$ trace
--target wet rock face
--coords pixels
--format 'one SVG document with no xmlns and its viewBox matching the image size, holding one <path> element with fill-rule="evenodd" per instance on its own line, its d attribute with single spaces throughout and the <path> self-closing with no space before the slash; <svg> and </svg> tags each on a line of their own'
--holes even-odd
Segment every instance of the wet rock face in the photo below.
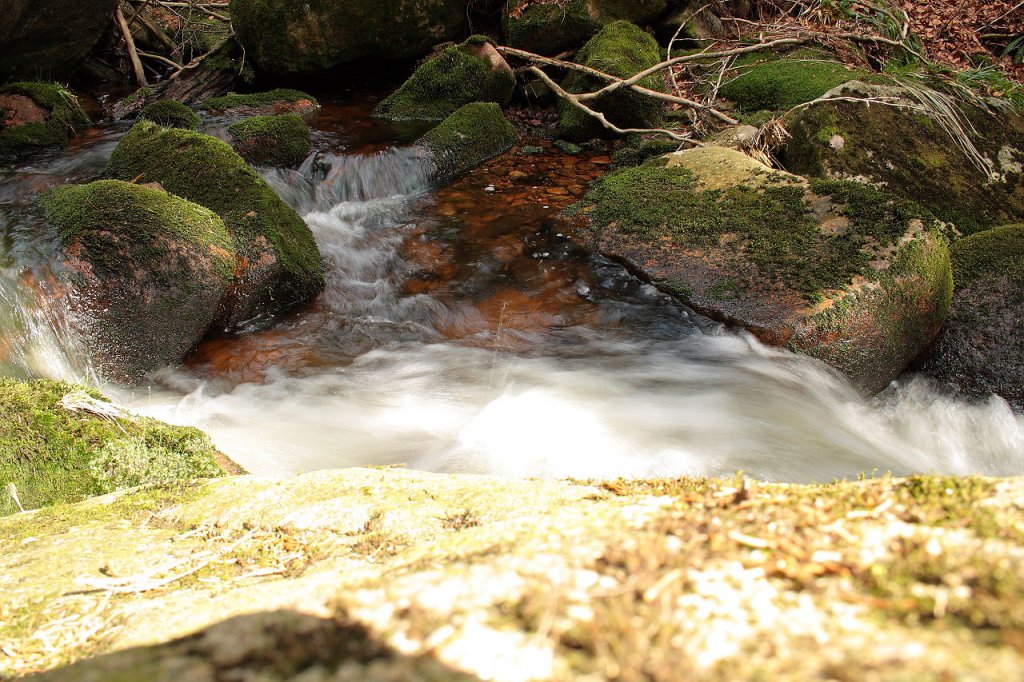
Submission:
<svg viewBox="0 0 1024 682">
<path fill-rule="evenodd" d="M 829 92 L 839 95 L 884 97 L 919 109 L 837 101 L 820 103 L 803 109 L 787 127 L 792 136 L 782 155 L 787 169 L 809 177 L 859 180 L 915 201 L 967 234 L 1024 220 L 1024 120 L 1016 113 L 998 110 L 984 110 L 955 100 L 951 106 L 956 116 L 929 116 L 920 112 L 921 100 L 906 88 L 851 82 Z"/>
<path fill-rule="evenodd" d="M 921 367 L 922 371 L 957 388 L 965 395 L 983 397 L 993 393 L 1000 395 L 1019 410 L 1024 409 L 1024 339 L 1020 327 L 1024 312 L 1024 225 L 1012 225 L 981 232 L 955 242 L 952 249 L 955 291 L 949 317 L 935 346 L 930 350 Z"/>
<path fill-rule="evenodd" d="M 0 0 L 0 82 L 8 80 L 46 77 L 55 78 L 68 75 L 78 68 L 81 60 L 96 43 L 113 16 L 117 0 Z"/>
<path fill-rule="evenodd" d="M 393 59 L 416 57 L 425 54 L 433 45 L 465 35 L 467 0 L 297 0 L 232 0 L 230 7 L 233 25 L 238 39 L 261 71 L 272 73 L 297 73 L 321 71 L 362 57 L 375 56 Z"/>
<path fill-rule="evenodd" d="M 148 122 L 140 122 L 123 138 L 113 153 L 107 169 L 108 174 L 119 179 L 158 183 L 168 191 L 211 210 L 223 219 L 234 240 L 237 256 L 235 265 L 236 279 L 224 298 L 214 326 L 223 328 L 234 328 L 255 317 L 275 314 L 317 295 L 324 286 L 324 264 L 309 227 L 238 154 L 222 141 L 207 135 L 180 129 L 165 129 Z"/>
<path fill-rule="evenodd" d="M 845 374 L 860 389 L 868 393 L 880 390 L 899 374 L 936 335 L 948 309 L 952 286 L 948 246 L 935 218 L 912 202 L 898 201 L 857 183 L 814 181 L 775 171 L 734 150 L 710 147 L 678 153 L 603 177 L 577 208 L 592 220 L 597 248 L 624 261 L 704 314 L 748 329 L 765 342 L 819 358 Z"/>
<path fill-rule="evenodd" d="M 109 180 L 82 186 L 62 185 L 44 196 L 43 203 L 49 222 L 57 230 L 62 249 L 61 277 L 76 317 L 84 326 L 89 345 L 107 378 L 134 383 L 156 369 L 181 362 L 206 333 L 234 279 L 235 256 L 233 240 L 215 213 L 156 188 Z"/>
</svg>

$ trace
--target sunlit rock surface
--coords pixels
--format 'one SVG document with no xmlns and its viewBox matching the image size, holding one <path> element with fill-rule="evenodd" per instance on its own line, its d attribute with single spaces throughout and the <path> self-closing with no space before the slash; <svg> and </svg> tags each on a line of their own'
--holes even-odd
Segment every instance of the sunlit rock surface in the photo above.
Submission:
<svg viewBox="0 0 1024 682">
<path fill-rule="evenodd" d="M 1024 551 L 1024 484 L 1020 479 L 916 478 L 805 486 L 694 480 L 587 484 L 381 470 L 323 471 L 285 480 L 241 477 L 131 491 L 0 520 L 0 642 L 0 676 L 45 671 L 44 680 L 298 679 L 305 680 L 596 679 L 948 679 L 1010 680 L 1024 675 Z"/>
</svg>

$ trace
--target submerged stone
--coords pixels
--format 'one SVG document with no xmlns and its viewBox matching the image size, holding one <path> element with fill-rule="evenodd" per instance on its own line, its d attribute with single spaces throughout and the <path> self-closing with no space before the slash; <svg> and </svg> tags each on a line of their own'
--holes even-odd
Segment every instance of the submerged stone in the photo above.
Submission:
<svg viewBox="0 0 1024 682">
<path fill-rule="evenodd" d="M 286 114 L 290 113 L 305 117 L 312 115 L 321 108 L 317 99 L 304 92 L 292 89 L 279 88 L 268 91 L 246 94 L 232 93 L 219 97 L 208 99 L 201 103 L 197 108 L 213 113 L 240 116 L 264 116 Z"/>
<path fill-rule="evenodd" d="M 620 78 L 630 77 L 660 62 L 660 49 L 655 39 L 631 23 L 619 21 L 606 26 L 577 53 L 575 60 L 580 64 Z M 609 121 L 620 128 L 650 128 L 659 126 L 663 116 L 663 106 L 661 101 L 636 92 L 623 90 L 586 103 L 590 108 L 605 114 Z M 561 134 L 569 140 L 580 141 L 608 133 L 597 120 L 561 99 L 558 104 L 560 119 L 559 125 Z M 573 71 L 562 83 L 564 89 L 572 93 L 594 91 L 609 83 Z M 663 87 L 661 75 L 653 74 L 638 84 L 652 90 L 662 91 Z"/>
<path fill-rule="evenodd" d="M 208 135 L 179 129 L 164 129 L 146 121 L 135 125 L 114 150 L 107 168 L 108 174 L 119 179 L 158 183 L 166 190 L 209 209 L 221 217 L 236 243 L 236 279 L 223 301 L 215 325 L 222 328 L 234 328 L 253 318 L 276 314 L 319 293 L 324 285 L 324 263 L 310 229 L 298 214 L 286 204 L 256 172 L 224 142 Z"/>
<path fill-rule="evenodd" d="M 0 377 L 0 480 L 6 488 L 0 498 L 0 517 L 16 513 L 20 506 L 28 510 L 77 502 L 89 497 L 132 486 L 222 475 L 223 471 L 215 460 L 218 454 L 206 435 L 194 428 L 171 426 L 153 419 L 132 415 L 112 405 L 97 391 L 60 382 L 42 380 L 25 382 Z"/>
<path fill-rule="evenodd" d="M 402 86 L 379 104 L 373 112 L 376 117 L 391 120 L 442 120 L 464 105 L 473 102 L 494 102 L 504 106 L 511 98 L 515 84 L 513 71 L 485 36 L 475 36 L 460 45 L 449 47 L 420 66 Z"/>
<path fill-rule="evenodd" d="M 417 141 L 416 145 L 429 151 L 437 168 L 438 175 L 442 177 L 452 176 L 465 171 L 509 149 L 518 142 L 518 135 L 497 104 L 480 102 L 463 106 Z"/>
<path fill-rule="evenodd" d="M 1011 225 L 980 232 L 953 243 L 952 252 L 955 289 L 950 315 L 936 344 L 929 352 L 921 368 L 926 373 L 959 389 L 963 394 L 974 397 L 983 397 L 994 393 L 1004 398 L 1019 410 L 1024 410 L 1024 337 L 1021 333 L 1021 321 L 1024 317 L 1024 225 Z"/>
<path fill-rule="evenodd" d="M 42 203 L 51 226 L 56 229 L 62 247 L 60 276 L 77 321 L 83 329 L 91 350 L 107 378 L 136 383 L 153 370 L 180 363 L 205 335 L 234 279 L 235 255 L 233 239 L 218 216 L 211 211 L 159 189 L 107 179 L 86 185 L 66 185 L 55 188 L 43 196 Z"/>
<path fill-rule="evenodd" d="M 296 114 L 250 117 L 231 125 L 228 130 L 232 137 L 235 150 L 247 161 L 255 165 L 286 167 L 297 166 L 309 155 L 312 149 L 309 126 Z"/>
<path fill-rule="evenodd" d="M 887 98 L 889 105 L 844 101 L 822 102 L 801 110 L 787 127 L 792 136 L 782 153 L 786 168 L 806 176 L 835 179 L 852 179 L 879 187 L 890 193 L 912 199 L 967 234 L 1024 219 L 1024 117 L 1006 107 L 983 109 L 942 93 L 922 94 L 900 86 L 881 86 L 852 82 L 831 91 L 835 96 Z M 939 97 L 939 108 L 930 98 Z"/>
<path fill-rule="evenodd" d="M 284 74 L 322 71 L 364 57 L 380 57 L 398 59 L 421 56 L 436 44 L 464 35 L 467 7 L 466 0 L 324 0 L 232 0 L 230 5 L 232 21 L 239 41 L 261 71 Z"/>
<path fill-rule="evenodd" d="M 22 155 L 50 147 L 65 147 L 71 136 L 87 127 L 91 122 L 75 96 L 57 83 L 18 82 L 0 88 L 0 160 L 11 160 Z"/>
<path fill-rule="evenodd" d="M 506 3 L 502 21 L 508 45 L 544 55 L 552 56 L 564 51 L 576 49 L 610 23 L 621 20 L 641 24 L 652 21 L 664 11 L 668 3 L 664 0 L 516 0 Z"/>
<path fill-rule="evenodd" d="M 895 199 L 858 183 L 808 180 L 767 168 L 742 153 L 723 148 L 707 147 L 677 153 L 602 177 L 577 208 L 590 218 L 599 250 L 626 261 L 664 289 L 711 317 L 746 328 L 768 344 L 783 346 L 822 360 L 844 373 L 859 388 L 868 393 L 883 389 L 935 337 L 948 309 L 952 287 L 949 250 L 939 222 L 927 211 L 908 201 Z"/>
</svg>

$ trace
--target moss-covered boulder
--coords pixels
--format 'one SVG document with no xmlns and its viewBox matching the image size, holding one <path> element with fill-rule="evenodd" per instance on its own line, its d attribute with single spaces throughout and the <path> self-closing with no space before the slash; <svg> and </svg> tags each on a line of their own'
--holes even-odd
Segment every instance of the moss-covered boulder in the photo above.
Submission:
<svg viewBox="0 0 1024 682">
<path fill-rule="evenodd" d="M 63 77 L 75 71 L 111 22 L 118 0 L 0 0 L 0 83 L 7 80 L 46 77 Z"/>
<path fill-rule="evenodd" d="M 155 369 L 181 362 L 205 335 L 234 279 L 235 257 L 233 240 L 220 218 L 211 211 L 160 189 L 106 179 L 86 185 L 63 185 L 48 192 L 41 200 L 49 222 L 57 232 L 62 249 L 62 278 L 72 305 L 105 376 L 121 381 L 136 382 Z"/>
<path fill-rule="evenodd" d="M 63 147 L 76 132 L 82 130 L 90 124 L 89 118 L 72 93 L 55 83 L 18 82 L 0 88 L 0 161 L 14 159 L 21 155 L 49 147 Z"/>
<path fill-rule="evenodd" d="M 518 142 L 518 135 L 497 104 L 480 102 L 464 105 L 417 141 L 416 145 L 427 150 L 434 162 L 438 176 L 445 177 L 463 172 L 509 149 Z"/>
<path fill-rule="evenodd" d="M 449 47 L 420 66 L 402 86 L 379 104 L 373 112 L 376 117 L 391 120 L 442 120 L 464 105 L 473 102 L 494 102 L 504 106 L 511 99 L 515 85 L 514 72 L 486 37 L 475 36 L 460 45 Z"/>
<path fill-rule="evenodd" d="M 139 122 L 120 142 L 113 152 L 106 173 L 117 179 L 159 183 L 165 190 L 209 209 L 221 217 L 235 241 L 236 253 L 235 282 L 223 300 L 215 325 L 226 328 L 235 327 L 252 318 L 280 312 L 319 293 L 324 286 L 324 264 L 309 227 L 227 143 L 207 135 L 180 129 L 166 129 L 147 122 Z"/>
<path fill-rule="evenodd" d="M 1014 225 L 987 230 L 954 242 L 952 251 L 955 291 L 949 317 L 938 340 L 922 364 L 923 372 L 958 388 L 964 395 L 980 397 L 995 393 L 1003 397 L 1019 410 L 1024 410 L 1024 336 L 1021 332 L 1021 321 L 1024 317 L 1024 225 Z"/>
<path fill-rule="evenodd" d="M 0 676 L 15 678 L 32 669 L 35 682 L 145 681 L 456 682 L 487 680 L 630 680 L 708 682 L 727 680 L 883 680 L 1004 682 L 1022 679 L 1024 658 L 1016 637 L 1024 627 L 1023 480 L 925 476 L 806 485 L 775 484 L 740 478 L 589 482 L 530 480 L 384 469 L 345 469 L 276 480 L 239 476 L 122 491 L 81 503 L 0 518 L 0 614 Z"/>
<path fill-rule="evenodd" d="M 767 168 L 739 152 L 708 146 L 678 153 L 602 177 L 579 206 L 591 219 L 599 250 L 627 261 L 661 287 L 714 318 L 746 328 L 765 342 L 817 357 L 841 371 L 865 392 L 877 391 L 898 375 L 935 337 L 948 309 L 952 288 L 949 248 L 934 216 L 911 202 L 893 199 L 869 187 L 853 182 L 807 180 Z"/>
<path fill-rule="evenodd" d="M 620 20 L 641 24 L 652 21 L 663 12 L 668 4 L 665 0 L 514 0 L 507 3 L 503 15 L 503 26 L 508 45 L 544 55 L 552 56 L 561 52 L 578 48 L 608 24 Z"/>
<path fill-rule="evenodd" d="M 0 377 L 0 487 L 0 517 L 19 511 L 18 503 L 29 510 L 57 504 L 78 502 L 88 497 L 131 486 L 222 475 L 223 471 L 215 459 L 219 456 L 207 436 L 194 428 L 171 426 L 153 419 L 133 416 L 109 404 L 103 395 L 93 390 L 53 381 L 21 382 Z M 13 484 L 17 501 L 7 488 Z"/>
<path fill-rule="evenodd" d="M 618 21 L 608 25 L 583 46 L 574 58 L 578 63 L 620 78 L 629 77 L 660 62 L 660 49 L 654 38 L 629 22 Z M 663 115 L 662 101 L 631 91 L 620 91 L 588 103 L 591 108 L 604 114 L 610 122 L 621 128 L 650 128 L 659 126 Z M 560 132 L 567 139 L 579 141 L 600 135 L 604 129 L 599 122 L 572 105 L 559 100 Z M 608 83 L 573 71 L 561 85 L 572 94 L 596 90 Z M 664 90 L 660 74 L 655 74 L 641 81 L 639 85 L 654 90 Z"/>
<path fill-rule="evenodd" d="M 933 116 L 923 113 L 921 98 L 905 88 L 852 82 L 832 91 L 835 95 L 885 97 L 898 106 L 886 106 L 847 101 L 824 102 L 802 109 L 788 126 L 792 137 L 783 151 L 783 161 L 789 170 L 811 177 L 860 180 L 914 200 L 967 233 L 1024 220 L 1024 116 L 1005 109 L 986 110 L 948 98 L 948 113 Z"/>
<path fill-rule="evenodd" d="M 279 88 L 268 91 L 246 94 L 232 93 L 219 97 L 208 99 L 198 106 L 199 109 L 220 115 L 243 116 L 265 116 L 291 113 L 306 117 L 319 111 L 320 105 L 317 99 L 307 93 L 293 89 Z"/>
<path fill-rule="evenodd" d="M 320 71 L 364 57 L 375 56 L 394 59 L 422 56 L 435 44 L 463 36 L 467 13 L 466 0 L 278 0 L 231 0 L 231 16 L 237 37 L 259 69 L 266 72 L 282 74 Z"/>
<path fill-rule="evenodd" d="M 816 99 L 833 89 L 852 80 L 874 78 L 869 72 L 859 69 L 853 69 L 825 53 L 812 50 L 800 50 L 783 55 L 754 53 L 739 60 L 719 91 L 722 96 L 734 102 L 740 112 L 747 113 L 765 110 L 775 112 L 788 110 L 796 106 Z"/>
<path fill-rule="evenodd" d="M 257 165 L 286 167 L 297 166 L 310 154 L 312 147 L 309 126 L 296 114 L 285 114 L 281 115 L 249 117 L 228 127 L 228 131 L 232 137 L 234 149 L 248 162 Z"/>
<path fill-rule="evenodd" d="M 180 102 L 173 100 L 160 100 L 146 106 L 139 114 L 139 120 L 147 120 L 166 128 L 180 128 L 190 130 L 198 130 L 202 120 L 193 110 Z"/>
</svg>

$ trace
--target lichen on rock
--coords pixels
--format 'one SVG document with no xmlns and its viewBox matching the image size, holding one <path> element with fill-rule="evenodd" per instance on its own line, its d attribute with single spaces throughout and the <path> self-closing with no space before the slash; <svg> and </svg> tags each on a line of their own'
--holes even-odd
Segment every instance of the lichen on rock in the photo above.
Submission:
<svg viewBox="0 0 1024 682">
<path fill-rule="evenodd" d="M 215 325 L 224 328 L 233 328 L 253 318 L 278 313 L 319 293 L 324 285 L 324 263 L 310 229 L 298 214 L 286 204 L 256 172 L 223 141 L 200 133 L 178 129 L 165 129 L 148 122 L 140 122 L 118 143 L 107 166 L 107 174 L 118 179 L 158 183 L 168 191 L 209 209 L 221 217 L 236 243 L 236 280 L 223 301 Z"/>
<path fill-rule="evenodd" d="M 909 201 L 895 199 L 856 182 L 810 181 L 767 168 L 738 151 L 708 147 L 681 152 L 603 177 L 576 208 L 591 219 L 598 249 L 625 260 L 656 283 L 707 315 L 748 329 L 764 341 L 819 358 L 839 370 L 865 392 L 878 391 L 899 374 L 937 334 L 949 304 L 952 287 L 948 247 L 939 222 L 928 212 Z"/>
<path fill-rule="evenodd" d="M 630 77 L 660 62 L 660 50 L 655 39 L 631 23 L 618 20 L 606 26 L 580 49 L 575 58 L 577 63 L 620 78 Z M 606 115 L 610 122 L 621 128 L 650 128 L 659 126 L 663 116 L 663 105 L 659 100 L 631 91 L 619 91 L 587 103 L 589 107 Z M 561 135 L 570 140 L 585 140 L 601 134 L 604 129 L 595 119 L 561 99 L 558 104 L 560 117 L 559 128 Z M 574 93 L 596 90 L 608 83 L 573 71 L 562 83 L 562 87 L 569 92 Z M 639 85 L 657 91 L 664 90 L 661 76 L 654 74 L 640 81 Z"/>
<path fill-rule="evenodd" d="M 446 48 L 439 54 L 430 58 L 422 65 L 393 93 L 382 101 L 374 110 L 374 117 L 397 121 L 412 120 L 442 120 L 464 105 L 473 102 L 493 102 L 504 106 L 511 98 L 515 84 L 515 77 L 512 70 L 485 36 L 474 36 L 461 44 Z"/>
<path fill-rule="evenodd" d="M 229 126 L 228 131 L 232 137 L 234 149 L 248 162 L 255 165 L 286 167 L 297 166 L 310 154 L 312 147 L 309 127 L 298 114 L 282 114 L 282 115 L 249 117 Z"/>
<path fill-rule="evenodd" d="M 438 175 L 443 177 L 455 175 L 465 171 L 496 155 L 508 150 L 518 142 L 518 135 L 497 104 L 478 102 L 463 106 L 418 140 L 415 144 L 429 152 L 436 166 Z"/>
</svg>

